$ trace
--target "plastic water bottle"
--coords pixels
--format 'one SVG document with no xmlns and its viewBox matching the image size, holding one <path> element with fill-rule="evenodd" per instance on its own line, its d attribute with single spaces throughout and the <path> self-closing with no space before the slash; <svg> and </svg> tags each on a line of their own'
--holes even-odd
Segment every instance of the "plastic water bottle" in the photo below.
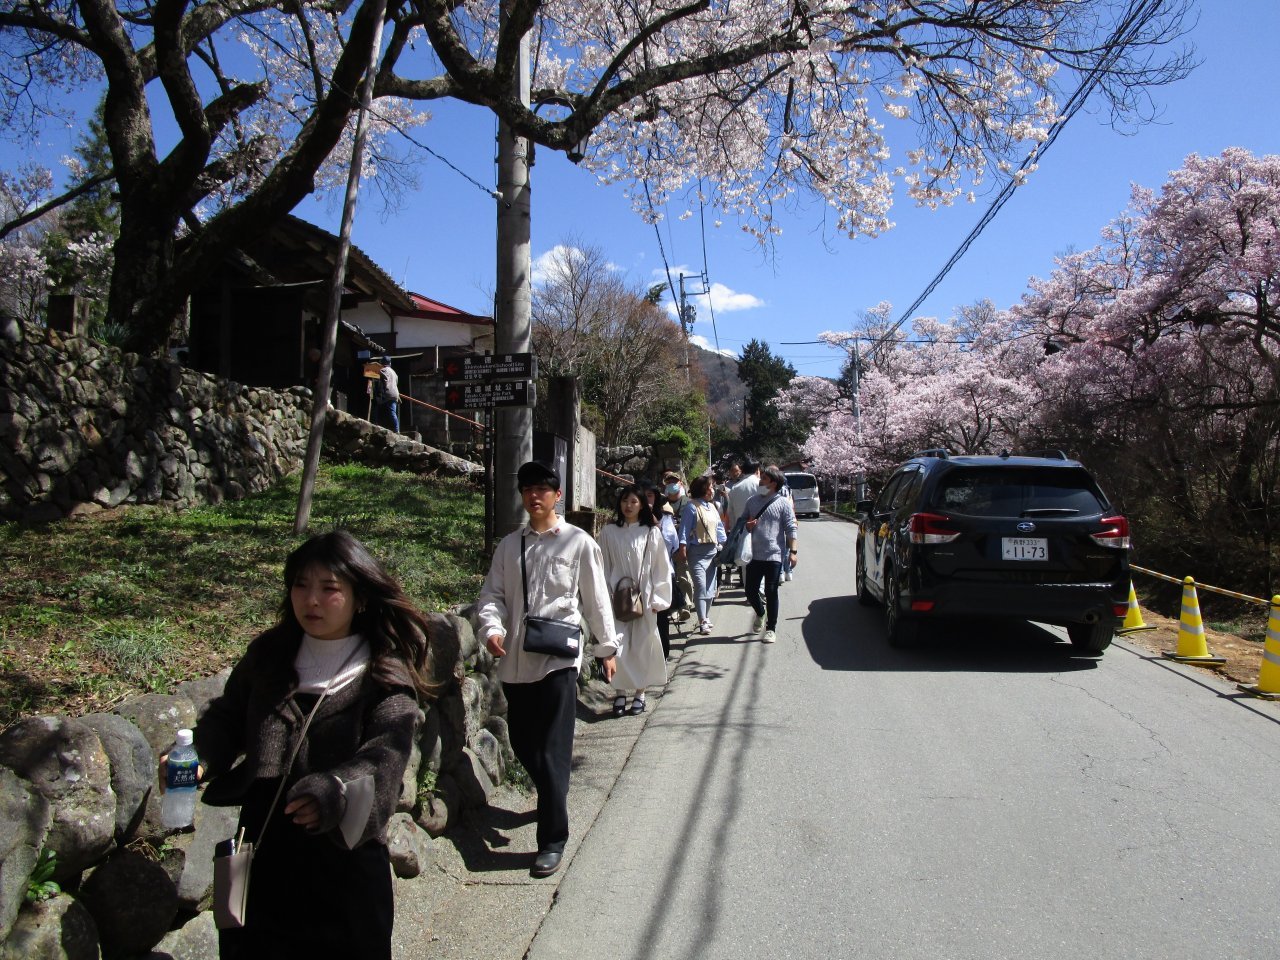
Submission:
<svg viewBox="0 0 1280 960">
<path fill-rule="evenodd" d="M 193 745 L 193 732 L 189 729 L 182 729 L 177 732 L 175 745 L 168 755 L 166 767 L 166 790 L 162 799 L 161 819 L 164 828 L 175 829 L 190 826 L 193 820 L 195 805 L 197 798 L 198 770 L 198 757 Z"/>
</svg>

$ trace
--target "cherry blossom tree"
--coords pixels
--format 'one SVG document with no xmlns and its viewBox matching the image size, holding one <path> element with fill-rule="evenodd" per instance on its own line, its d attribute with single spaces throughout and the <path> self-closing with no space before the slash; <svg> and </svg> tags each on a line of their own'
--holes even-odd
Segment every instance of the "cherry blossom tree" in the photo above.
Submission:
<svg viewBox="0 0 1280 960">
<path fill-rule="evenodd" d="M 1015 336 L 1012 321 L 986 301 L 960 310 L 950 321 L 918 317 L 909 336 L 887 326 L 890 304 L 881 304 L 864 317 L 864 329 L 879 330 L 880 334 L 826 333 L 820 338 L 851 350 L 865 340 L 871 348 L 850 353 L 864 368 L 858 378 L 857 403 L 850 389 L 820 378 L 798 378 L 781 402 L 784 410 L 805 410 L 818 421 L 804 448 L 817 471 L 841 476 L 882 473 L 921 450 L 941 447 L 956 453 L 991 453 L 1020 446 L 1037 399 L 1034 350 L 1026 339 Z"/>
<path fill-rule="evenodd" d="M 1013 312 L 1016 328 L 1049 352 L 1035 370 L 1041 399 L 1036 428 L 1045 436 L 1058 436 L 1090 459 L 1135 514 L 1148 518 L 1159 550 L 1184 556 L 1199 549 L 1217 565 L 1238 565 L 1262 541 L 1269 561 L 1275 533 L 1280 477 L 1280 237 L 1280 156 L 1257 157 L 1233 147 L 1217 157 L 1190 156 L 1158 191 L 1135 186 L 1130 208 L 1104 231 L 1101 244 L 1093 250 L 1063 258 L 1050 278 L 1036 282 Z M 1224 550 L 1220 538 L 1233 532 L 1244 540 L 1240 550 Z M 1259 578 L 1269 589 L 1271 566 Z"/>
<path fill-rule="evenodd" d="M 1015 170 L 1044 137 L 1066 95 L 1088 77 L 1117 117 L 1142 117 L 1148 87 L 1183 76 L 1189 60 L 1173 47 L 1189 0 L 881 0 L 857 5 L 769 0 L 643 0 L 397 0 L 388 6 L 388 37 L 377 70 L 377 111 L 387 133 L 415 122 L 410 106 L 450 97 L 490 109 L 519 134 L 566 153 L 591 133 L 588 163 L 603 181 L 630 183 L 638 207 L 647 213 L 694 184 L 694 198 L 715 204 L 763 242 L 777 233 L 777 212 L 812 194 L 831 208 L 843 232 L 873 234 L 888 228 L 894 185 L 903 182 L 916 202 L 934 207 Z M 349 138 L 356 86 L 372 51 L 374 7 L 367 3 L 153 0 L 0 0 L 0 114 L 10 135 L 27 136 L 37 120 L 65 115 L 63 92 L 98 84 L 105 90 L 104 120 L 121 208 L 108 313 L 136 330 L 136 347 L 161 349 L 187 297 L 241 237 L 264 230 L 325 181 L 324 164 Z M 534 51 L 531 103 L 516 93 L 517 49 L 527 35 Z M 540 103 L 568 104 L 566 115 L 549 120 L 535 111 Z M 900 156 L 890 144 L 910 143 Z"/>
</svg>

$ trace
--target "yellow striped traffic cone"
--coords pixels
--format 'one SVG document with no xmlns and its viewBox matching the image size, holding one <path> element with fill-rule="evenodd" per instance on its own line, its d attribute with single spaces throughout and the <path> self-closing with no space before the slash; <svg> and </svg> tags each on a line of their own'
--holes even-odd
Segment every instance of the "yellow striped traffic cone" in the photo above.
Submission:
<svg viewBox="0 0 1280 960">
<path fill-rule="evenodd" d="M 1205 638 L 1204 628 L 1193 578 L 1189 576 L 1184 579 L 1181 612 L 1175 652 L 1162 652 L 1163 657 L 1180 662 L 1211 666 L 1225 665 L 1225 658 L 1215 657 L 1209 654 Z"/>
<path fill-rule="evenodd" d="M 1272 598 L 1263 654 L 1257 683 L 1253 685 L 1238 684 L 1238 689 L 1249 694 L 1271 700 L 1280 700 L 1280 594 Z"/>
<path fill-rule="evenodd" d="M 1147 625 L 1143 620 L 1132 581 L 1131 580 L 1128 602 L 1128 608 L 1121 627 L 1115 632 L 1121 635 L 1136 632 L 1157 629 L 1153 626 Z"/>
</svg>

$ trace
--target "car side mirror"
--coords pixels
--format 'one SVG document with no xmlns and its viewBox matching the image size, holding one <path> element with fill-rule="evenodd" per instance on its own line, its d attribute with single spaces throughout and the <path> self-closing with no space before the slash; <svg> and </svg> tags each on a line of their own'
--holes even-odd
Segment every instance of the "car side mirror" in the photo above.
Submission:
<svg viewBox="0 0 1280 960">
<path fill-rule="evenodd" d="M 866 514 L 870 514 L 875 501 L 867 499 L 869 500 L 859 500 L 856 504 L 856 512 Z"/>
</svg>

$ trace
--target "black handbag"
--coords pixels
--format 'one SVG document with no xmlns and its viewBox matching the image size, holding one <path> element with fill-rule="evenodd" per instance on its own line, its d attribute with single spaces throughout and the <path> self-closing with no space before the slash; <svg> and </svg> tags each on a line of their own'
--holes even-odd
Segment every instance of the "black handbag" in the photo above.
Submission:
<svg viewBox="0 0 1280 960">
<path fill-rule="evenodd" d="M 531 616 L 525 613 L 523 647 L 525 652 L 542 654 L 561 658 L 576 659 L 581 649 L 582 631 L 579 625 L 551 618 Z M 521 533 L 521 568 L 525 610 L 528 611 L 527 571 L 525 557 L 525 538 Z"/>
</svg>

